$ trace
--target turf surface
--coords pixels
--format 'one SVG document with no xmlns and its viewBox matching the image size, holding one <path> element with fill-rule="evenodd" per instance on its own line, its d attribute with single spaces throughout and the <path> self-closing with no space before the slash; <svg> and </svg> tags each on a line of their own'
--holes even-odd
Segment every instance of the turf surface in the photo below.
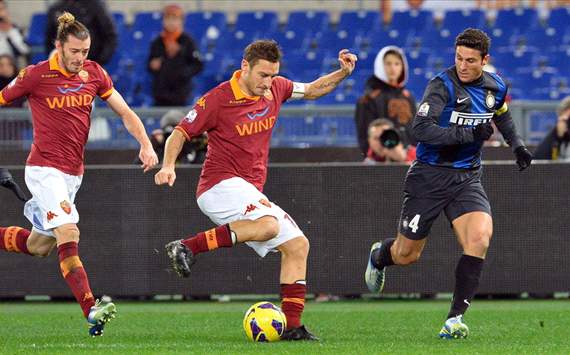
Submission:
<svg viewBox="0 0 570 355">
<path fill-rule="evenodd" d="M 453 341 L 437 339 L 437 335 L 449 306 L 449 301 L 411 301 L 373 300 L 320 303 L 311 302 L 307 304 L 304 320 L 310 330 L 322 338 L 322 342 L 300 343 L 282 342 L 267 344 L 256 344 L 246 340 L 241 324 L 243 313 L 253 302 L 218 303 L 214 302 L 117 302 L 118 316 L 107 326 L 104 337 L 93 338 L 87 337 L 87 327 L 78 306 L 72 303 L 29 302 L 23 303 L 0 302 L 0 354 L 22 353 L 69 354 L 87 353 L 140 354 L 194 353 L 199 354 L 391 354 L 401 353 L 443 354 L 570 354 L 570 300 L 534 301 L 475 301 L 466 318 L 472 334 L 468 339 Z"/>
</svg>

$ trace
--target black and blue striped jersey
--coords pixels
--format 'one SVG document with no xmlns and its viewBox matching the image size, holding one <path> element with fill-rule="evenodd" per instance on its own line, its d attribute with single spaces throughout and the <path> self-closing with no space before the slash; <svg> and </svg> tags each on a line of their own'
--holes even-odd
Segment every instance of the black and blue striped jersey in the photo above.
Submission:
<svg viewBox="0 0 570 355">
<path fill-rule="evenodd" d="M 430 165 L 462 169 L 478 168 L 481 163 L 481 149 L 484 141 L 474 139 L 473 127 L 493 120 L 509 145 L 514 149 L 524 144 L 517 134 L 506 102 L 507 88 L 505 83 L 498 75 L 483 71 L 483 75 L 478 79 L 469 83 L 462 83 L 458 77 L 454 65 L 434 77 L 430 82 L 427 87 L 413 123 L 413 133 L 418 142 L 417 151 L 417 160 Z"/>
</svg>

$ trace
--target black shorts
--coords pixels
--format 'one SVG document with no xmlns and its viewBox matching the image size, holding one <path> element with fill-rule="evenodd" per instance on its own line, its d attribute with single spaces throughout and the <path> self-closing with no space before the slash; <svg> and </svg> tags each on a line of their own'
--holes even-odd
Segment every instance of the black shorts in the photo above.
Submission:
<svg viewBox="0 0 570 355">
<path fill-rule="evenodd" d="M 436 167 L 415 161 L 408 171 L 405 180 L 403 205 L 400 216 L 399 227 L 399 232 L 411 240 L 420 240 L 427 237 L 433 223 L 443 210 L 450 222 L 462 215 L 469 212 L 480 211 L 485 212 L 491 215 L 491 208 L 486 194 L 481 183 L 481 169 L 475 169 L 471 170 Z"/>
</svg>

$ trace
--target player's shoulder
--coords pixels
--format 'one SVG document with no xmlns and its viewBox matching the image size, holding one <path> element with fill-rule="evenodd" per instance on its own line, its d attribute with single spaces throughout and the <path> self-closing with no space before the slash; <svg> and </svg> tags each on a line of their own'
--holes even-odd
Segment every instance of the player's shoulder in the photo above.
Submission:
<svg viewBox="0 0 570 355">
<path fill-rule="evenodd" d="M 45 61 L 41 61 L 35 64 L 31 64 L 20 70 L 18 74 L 18 79 L 37 79 L 45 76 L 49 71 L 49 63 L 46 59 Z"/>
<path fill-rule="evenodd" d="M 498 74 L 485 71 L 483 71 L 484 81 L 491 84 L 495 84 L 498 88 L 500 90 L 505 90 L 507 86 L 505 82 L 502 77 Z"/>
<path fill-rule="evenodd" d="M 98 75 L 109 75 L 106 71 L 100 64 L 95 61 L 91 60 L 85 60 L 83 67 L 83 69 L 91 74 Z"/>
</svg>

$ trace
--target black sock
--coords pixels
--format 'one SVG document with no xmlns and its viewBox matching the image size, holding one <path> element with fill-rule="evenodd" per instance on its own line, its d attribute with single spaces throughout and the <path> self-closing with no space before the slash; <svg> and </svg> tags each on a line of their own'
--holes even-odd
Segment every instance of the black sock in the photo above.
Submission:
<svg viewBox="0 0 570 355">
<path fill-rule="evenodd" d="M 382 244 L 381 248 L 373 252 L 372 257 L 372 263 L 376 268 L 381 269 L 391 265 L 395 265 L 391 255 L 390 249 L 396 238 L 390 238 L 385 240 Z"/>
<path fill-rule="evenodd" d="M 448 315 L 448 319 L 465 313 L 471 302 L 477 290 L 483 265 L 484 259 L 477 257 L 466 255 L 462 255 L 457 265 L 455 276 L 456 276 L 456 281 L 454 294 L 450 311 Z"/>
</svg>

